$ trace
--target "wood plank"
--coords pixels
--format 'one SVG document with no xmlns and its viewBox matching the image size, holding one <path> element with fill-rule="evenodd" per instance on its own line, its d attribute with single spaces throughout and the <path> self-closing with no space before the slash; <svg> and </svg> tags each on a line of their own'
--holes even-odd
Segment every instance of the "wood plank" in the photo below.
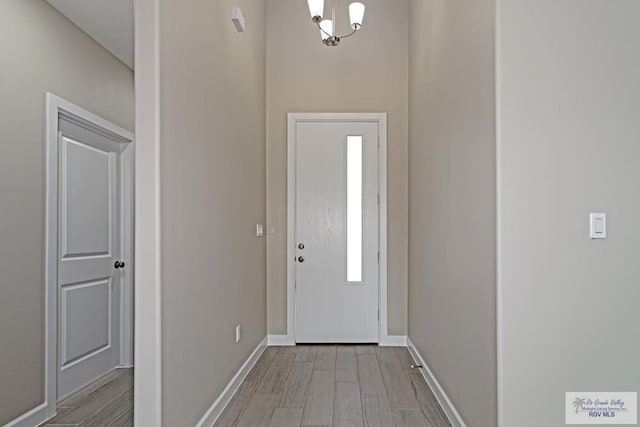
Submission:
<svg viewBox="0 0 640 427">
<path fill-rule="evenodd" d="M 334 344 L 330 346 L 322 346 L 318 347 L 315 360 L 314 366 L 313 370 L 324 371 L 335 371 L 336 365 L 336 358 L 337 348 Z"/>
<path fill-rule="evenodd" d="M 301 408 L 277 408 L 274 412 L 270 422 L 269 427 L 299 427 L 302 421 L 303 409 Z"/>
<path fill-rule="evenodd" d="M 331 425 L 333 415 L 334 387 L 335 371 L 313 371 L 311 380 L 304 407 L 302 425 L 306 426 L 323 425 Z"/>
<path fill-rule="evenodd" d="M 255 382 L 260 383 L 263 377 L 266 373 L 269 367 L 275 358 L 279 351 L 278 347 L 267 347 L 250 372 L 247 376 L 246 381 L 249 382 Z"/>
<path fill-rule="evenodd" d="M 237 423 L 238 426 L 268 427 L 273 414 L 282 396 L 278 394 L 256 394 L 251 399 L 246 407 Z"/>
<path fill-rule="evenodd" d="M 133 386 L 126 391 L 98 410 L 82 422 L 78 427 L 90 427 L 107 426 L 127 413 L 129 410 L 133 410 Z"/>
<path fill-rule="evenodd" d="M 295 361 L 315 361 L 316 356 L 317 348 L 316 346 L 304 345 L 297 345 L 297 352 Z"/>
<path fill-rule="evenodd" d="M 375 350 L 377 356 L 380 363 L 386 362 L 387 363 L 399 363 L 399 359 L 398 361 L 395 350 L 391 347 L 376 347 Z"/>
<path fill-rule="evenodd" d="M 362 406 L 359 383 L 355 382 L 335 382 L 335 390 L 333 416 L 333 427 L 363 427 L 363 413 Z"/>
<path fill-rule="evenodd" d="M 375 355 L 375 347 L 377 346 L 369 345 L 356 345 L 355 347 L 357 356 L 358 355 Z"/>
<path fill-rule="evenodd" d="M 394 348 L 397 357 L 403 370 L 407 371 L 412 370 L 411 366 L 415 363 L 410 353 L 407 348 L 396 347 Z"/>
<path fill-rule="evenodd" d="M 74 405 L 73 409 L 58 416 L 49 421 L 49 424 L 79 424 L 90 416 L 99 409 L 106 405 L 121 394 L 133 386 L 133 376 L 127 373 L 116 376 L 114 380 L 107 383 L 87 394 L 83 394 L 77 399 L 73 398 Z"/>
<path fill-rule="evenodd" d="M 297 348 L 294 344 L 294 346 L 286 346 L 278 347 L 279 349 L 279 353 L 284 354 L 290 353 L 295 354 L 297 353 Z"/>
<path fill-rule="evenodd" d="M 385 395 L 386 391 L 377 358 L 375 354 L 371 355 L 357 356 L 358 374 L 361 390 L 363 394 L 378 394 Z"/>
<path fill-rule="evenodd" d="M 133 377 L 133 369 L 115 369 L 97 379 L 85 387 L 74 393 L 58 404 L 57 407 L 74 407 L 83 402 L 83 400 L 87 398 L 87 396 L 106 386 L 119 378 L 125 376 L 129 376 Z"/>
<path fill-rule="evenodd" d="M 433 426 L 427 422 L 423 415 L 421 411 L 411 410 L 394 410 L 394 421 L 395 427 L 441 427 L 439 426 Z"/>
<path fill-rule="evenodd" d="M 131 409 L 126 412 L 126 413 L 109 425 L 109 427 L 133 427 L 134 423 L 134 411 L 135 410 Z"/>
<path fill-rule="evenodd" d="M 258 386 L 255 382 L 249 383 L 245 380 L 216 422 L 213 426 L 231 426 L 235 424 L 244 409 L 254 394 Z"/>
<path fill-rule="evenodd" d="M 270 365 L 273 361 L 279 350 L 275 347 L 268 347 L 258 361 L 238 390 L 236 394 L 232 399 L 216 422 L 214 426 L 233 426 L 239 418 L 243 410 L 247 405 L 259 386 Z"/>
<path fill-rule="evenodd" d="M 50 423 L 43 424 L 43 427 L 76 427 L 79 425 L 75 424 L 67 424 L 51 423 Z"/>
<path fill-rule="evenodd" d="M 337 346 L 336 367 L 336 381 L 358 381 L 358 377 L 356 353 L 354 346 Z"/>
<path fill-rule="evenodd" d="M 391 427 L 394 425 L 393 418 L 393 414 L 387 397 L 383 395 L 363 395 L 364 409 L 364 414 L 367 427 Z"/>
<path fill-rule="evenodd" d="M 442 408 L 423 377 L 420 371 L 415 370 L 407 373 L 416 396 L 419 406 L 427 420 L 434 426 L 451 426 L 449 421 Z"/>
<path fill-rule="evenodd" d="M 420 408 L 416 399 L 414 390 L 410 383 L 406 374 L 400 366 L 399 362 L 381 362 L 380 367 L 386 390 L 390 403 L 392 409 L 416 410 Z"/>
<path fill-rule="evenodd" d="M 284 387 L 284 391 L 280 406 L 283 408 L 303 408 L 311 379 L 314 362 L 294 362 Z"/>
<path fill-rule="evenodd" d="M 73 407 L 59 407 L 59 406 L 55 409 L 57 410 L 56 417 L 59 417 L 68 412 L 74 409 Z M 76 424 L 52 424 L 48 422 L 49 423 L 47 423 L 43 425 L 44 427 L 63 426 L 76 426 Z M 54 417 L 54 419 L 52 421 L 56 419 Z"/>
<path fill-rule="evenodd" d="M 264 376 L 259 387 L 256 392 L 258 394 L 263 394 L 267 395 L 272 394 L 282 394 L 284 391 L 284 386 L 290 371 L 290 368 L 295 358 L 295 354 L 282 354 L 278 353 L 275 357 Z"/>
</svg>

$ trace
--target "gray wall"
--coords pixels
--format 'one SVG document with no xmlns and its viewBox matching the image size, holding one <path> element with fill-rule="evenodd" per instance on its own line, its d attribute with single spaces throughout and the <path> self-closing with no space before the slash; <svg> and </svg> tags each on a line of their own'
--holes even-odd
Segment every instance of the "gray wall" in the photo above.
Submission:
<svg viewBox="0 0 640 427">
<path fill-rule="evenodd" d="M 0 302 L 0 425 L 41 404 L 44 399 L 44 269 L 45 167 L 45 93 L 49 91 L 132 131 L 134 121 L 133 72 L 45 2 L 41 0 L 1 0 L 0 5 L 0 128 L 2 136 L 0 157 Z"/>
<path fill-rule="evenodd" d="M 564 400 L 566 391 L 640 391 L 640 311 L 637 306 L 640 299 L 640 226 L 640 119 L 640 3 L 636 0 L 596 0 L 538 1 L 512 0 L 499 2 L 498 75 L 500 208 L 500 297 L 501 423 L 502 427 L 564 426 Z M 588 212 L 608 212 L 609 239 L 593 241 L 588 238 Z"/>
<path fill-rule="evenodd" d="M 264 0 L 184 1 L 162 0 L 160 12 L 161 64 L 161 144 L 162 324 L 163 425 L 180 427 L 195 424 L 219 395 L 249 355 L 266 335 L 266 240 L 255 237 L 255 224 L 265 222 L 265 6 Z M 248 25 L 246 33 L 237 33 L 230 19 L 232 7 L 236 3 L 242 7 Z M 235 325 L 242 325 L 241 343 L 234 343 Z"/>
<path fill-rule="evenodd" d="M 475 427 L 494 427 L 496 423 L 495 287 L 496 283 L 495 189 L 494 62 L 494 19 L 495 5 L 493 0 L 411 0 L 410 71 L 409 216 L 409 336 L 468 425 Z"/>
<path fill-rule="evenodd" d="M 287 112 L 388 112 L 388 332 L 393 335 L 407 335 L 407 193 L 408 95 L 408 0 L 367 0 L 363 29 L 356 35 L 343 41 L 339 48 L 327 48 L 321 43 L 320 32 L 310 19 L 306 1 L 298 0 L 268 0 L 267 26 L 267 134 L 268 302 L 268 329 L 270 334 L 286 334 L 286 312 L 287 172 Z M 348 33 L 348 1 L 338 0 L 336 5 L 339 34 Z"/>
</svg>

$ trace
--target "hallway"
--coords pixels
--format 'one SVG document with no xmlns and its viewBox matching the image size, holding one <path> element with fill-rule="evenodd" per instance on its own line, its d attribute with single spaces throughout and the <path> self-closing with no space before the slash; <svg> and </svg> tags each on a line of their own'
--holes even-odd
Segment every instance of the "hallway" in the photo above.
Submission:
<svg viewBox="0 0 640 427">
<path fill-rule="evenodd" d="M 603 423 L 637 425 L 640 384 L 640 223 L 640 0 L 509 0 L 253 0 L 229 1 L 111 0 L 5 0 L 0 3 L 0 118 L 0 343 L 0 427 L 215 427 L 295 426 L 560 427 Z"/>
<path fill-rule="evenodd" d="M 398 427 L 405 426 L 446 427 L 450 424 L 420 372 L 410 367 L 413 362 L 407 348 L 379 347 L 368 345 L 299 345 L 295 347 L 268 347 L 216 423 L 215 427 L 254 426 L 363 426 Z"/>
</svg>

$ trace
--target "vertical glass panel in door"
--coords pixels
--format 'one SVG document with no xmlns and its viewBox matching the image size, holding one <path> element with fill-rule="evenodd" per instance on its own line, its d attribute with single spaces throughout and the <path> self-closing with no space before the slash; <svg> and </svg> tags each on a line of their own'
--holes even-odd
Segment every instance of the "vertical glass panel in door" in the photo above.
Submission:
<svg viewBox="0 0 640 427">
<path fill-rule="evenodd" d="M 363 136 L 347 136 L 347 250 L 346 254 L 347 258 L 347 282 L 362 282 L 363 234 Z"/>
</svg>

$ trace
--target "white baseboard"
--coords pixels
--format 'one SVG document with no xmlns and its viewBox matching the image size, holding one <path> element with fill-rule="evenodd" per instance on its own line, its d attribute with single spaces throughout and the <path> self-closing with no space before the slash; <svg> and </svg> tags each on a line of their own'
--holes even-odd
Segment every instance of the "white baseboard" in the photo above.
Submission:
<svg viewBox="0 0 640 427">
<path fill-rule="evenodd" d="M 214 402 L 197 424 L 196 427 L 211 427 L 222 413 L 237 391 L 253 367 L 267 347 L 268 341 L 266 336 L 258 345 L 249 357 L 234 376 L 218 398 Z"/>
<path fill-rule="evenodd" d="M 15 419 L 11 421 L 4 425 L 4 427 L 34 427 L 42 424 L 50 418 L 49 413 L 49 405 L 45 402 L 35 408 Z"/>
<path fill-rule="evenodd" d="M 440 404 L 453 427 L 466 427 L 466 424 L 447 395 L 418 351 L 413 344 L 410 338 L 407 338 L 407 347 L 415 363 L 423 366 L 420 370 L 425 380 L 431 389 Z"/>
<path fill-rule="evenodd" d="M 271 346 L 294 346 L 296 345 L 294 337 L 287 335 L 268 335 L 268 345 Z"/>
<path fill-rule="evenodd" d="M 380 337 L 379 346 L 390 347 L 407 347 L 407 336 L 401 335 L 388 335 Z"/>
<path fill-rule="evenodd" d="M 407 347 L 407 336 L 395 335 L 388 335 L 380 338 L 379 343 L 380 346 L 400 347 Z M 268 346 L 295 346 L 296 344 L 295 340 L 292 336 L 286 335 L 268 335 Z"/>
</svg>

